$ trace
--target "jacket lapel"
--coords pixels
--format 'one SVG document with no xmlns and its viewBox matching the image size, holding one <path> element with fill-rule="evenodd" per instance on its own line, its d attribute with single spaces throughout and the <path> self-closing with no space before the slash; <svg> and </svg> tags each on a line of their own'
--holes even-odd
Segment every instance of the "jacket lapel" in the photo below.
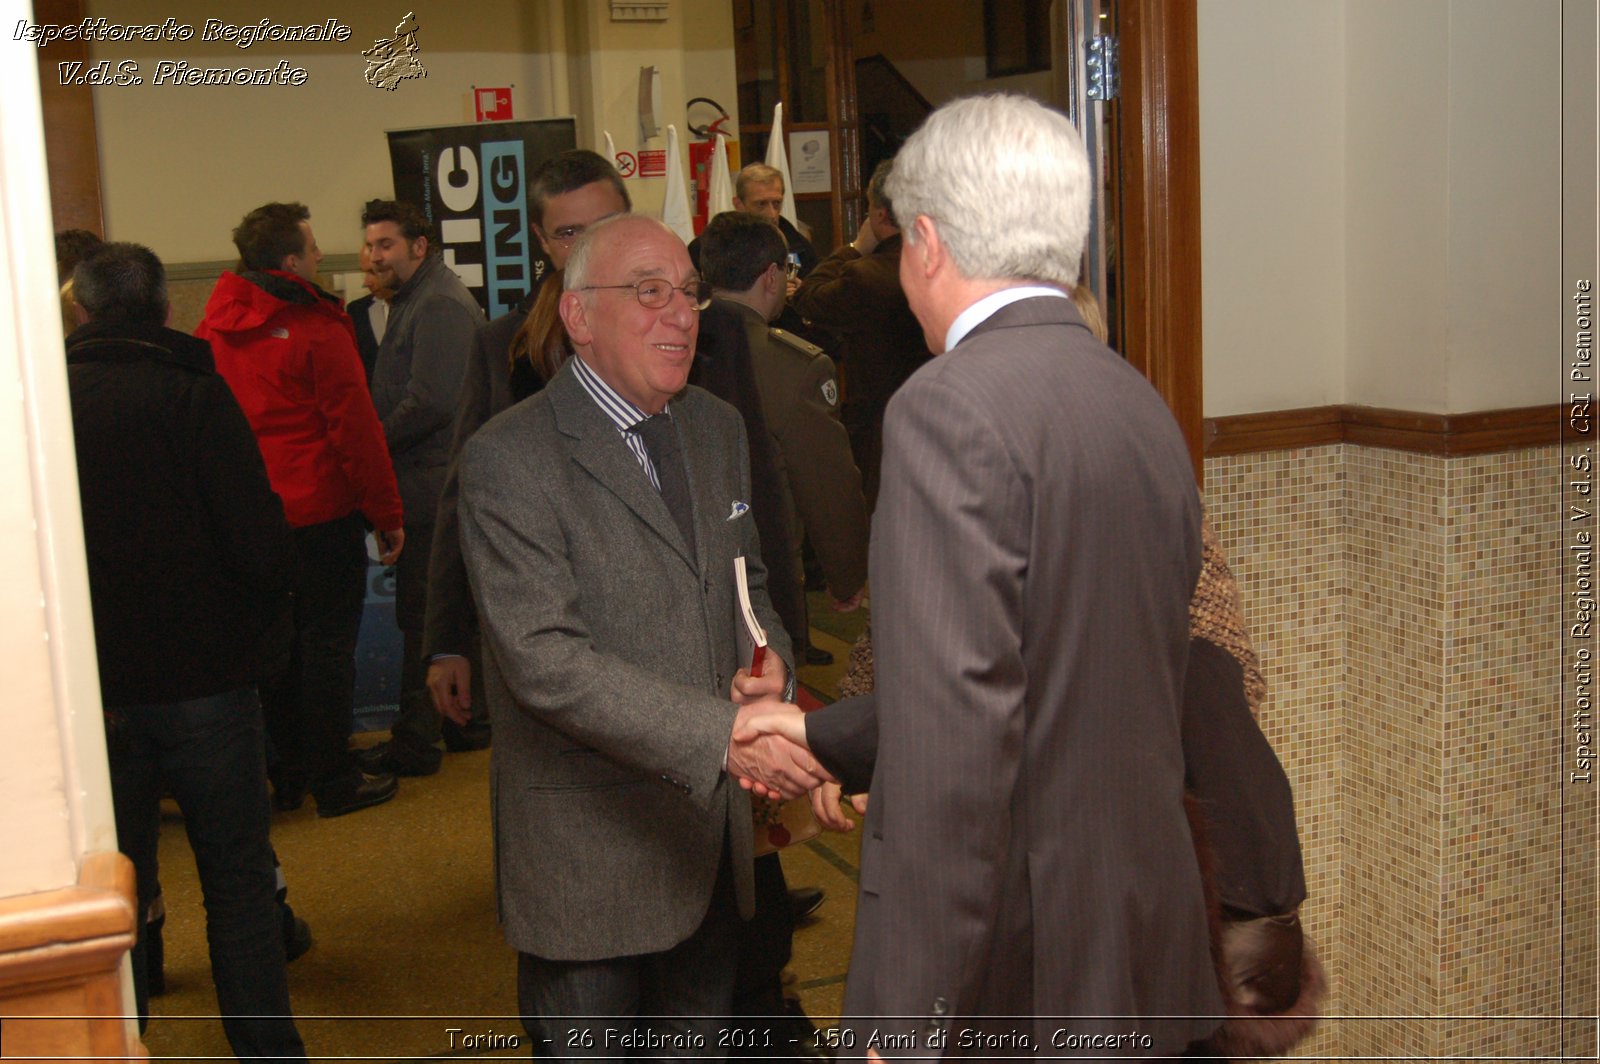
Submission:
<svg viewBox="0 0 1600 1064">
<path fill-rule="evenodd" d="M 559 430 L 569 441 L 572 460 L 628 507 L 689 565 L 698 571 L 697 561 L 690 554 L 668 508 L 613 424 L 599 408 L 570 370 L 563 368 L 546 387 Z M 684 445 L 692 496 L 695 488 L 694 466 L 686 439 Z M 696 533 L 699 540 L 702 516 L 696 506 Z"/>
</svg>

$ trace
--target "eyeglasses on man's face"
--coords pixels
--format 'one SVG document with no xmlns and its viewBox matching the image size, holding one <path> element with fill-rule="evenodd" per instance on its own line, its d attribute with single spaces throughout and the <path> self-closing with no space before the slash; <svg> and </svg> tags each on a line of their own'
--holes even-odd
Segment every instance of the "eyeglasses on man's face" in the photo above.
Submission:
<svg viewBox="0 0 1600 1064">
<path fill-rule="evenodd" d="M 664 278 L 648 278 L 632 284 L 582 286 L 579 290 L 633 290 L 639 303 L 647 309 L 659 309 L 667 306 L 674 292 L 681 292 L 696 311 L 704 310 L 712 298 L 712 287 L 703 280 L 690 281 L 682 286 L 674 286 Z"/>
</svg>

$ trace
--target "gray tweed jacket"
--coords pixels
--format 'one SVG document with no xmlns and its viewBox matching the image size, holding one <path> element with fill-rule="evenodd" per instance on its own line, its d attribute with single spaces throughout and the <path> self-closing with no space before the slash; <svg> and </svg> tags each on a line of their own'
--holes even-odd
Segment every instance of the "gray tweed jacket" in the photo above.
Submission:
<svg viewBox="0 0 1600 1064">
<path fill-rule="evenodd" d="M 733 408 L 692 386 L 670 403 L 694 496 L 697 556 L 692 558 L 665 505 L 609 420 L 565 367 L 541 393 L 497 416 L 473 437 L 462 454 L 460 507 L 462 544 L 484 635 L 485 678 L 495 731 L 492 784 L 499 910 L 511 946 L 552 960 L 589 960 L 666 950 L 691 935 L 705 915 L 727 839 L 742 912 L 752 912 L 751 812 L 747 794 L 722 771 L 735 709 L 728 696 L 736 664 L 734 557 L 747 557 L 756 611 L 781 658 L 792 662 L 788 641 L 768 601 L 754 520 L 734 504 L 751 498 L 743 421 Z"/>
</svg>

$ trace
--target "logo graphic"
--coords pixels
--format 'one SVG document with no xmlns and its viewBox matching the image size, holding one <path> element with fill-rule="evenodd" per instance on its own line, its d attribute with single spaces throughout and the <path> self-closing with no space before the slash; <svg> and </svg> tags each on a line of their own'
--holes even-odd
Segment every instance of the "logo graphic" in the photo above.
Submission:
<svg viewBox="0 0 1600 1064">
<path fill-rule="evenodd" d="M 364 50 L 361 54 L 368 60 L 364 78 L 372 86 L 394 91 L 401 81 L 411 78 L 424 78 L 428 73 L 417 58 L 418 46 L 416 38 L 419 27 L 411 11 L 396 25 L 394 38 L 377 40 L 372 48 Z"/>
<path fill-rule="evenodd" d="M 830 407 L 836 405 L 837 401 L 837 389 L 836 382 L 831 379 L 824 382 L 821 387 L 822 394 L 826 402 Z"/>
<path fill-rule="evenodd" d="M 742 516 L 750 510 L 749 505 L 741 501 L 734 501 L 731 505 L 731 512 L 725 520 L 732 521 Z"/>
</svg>

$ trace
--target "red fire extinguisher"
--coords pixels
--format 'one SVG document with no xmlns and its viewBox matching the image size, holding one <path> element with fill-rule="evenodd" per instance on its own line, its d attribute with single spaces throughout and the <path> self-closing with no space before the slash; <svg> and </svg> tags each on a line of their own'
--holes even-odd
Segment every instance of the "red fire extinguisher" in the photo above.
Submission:
<svg viewBox="0 0 1600 1064">
<path fill-rule="evenodd" d="M 717 103 L 709 98 L 697 97 L 688 101 L 687 107 L 692 109 L 695 104 L 705 104 L 719 112 L 720 117 L 705 126 L 695 126 L 692 121 L 686 121 L 686 127 L 698 138 L 689 144 L 689 163 L 693 194 L 693 227 L 697 235 L 703 230 L 708 220 L 709 170 L 714 154 L 715 137 L 727 137 L 730 165 L 737 151 L 737 146 L 730 134 L 722 129 L 724 124 L 732 121 L 731 116 Z"/>
</svg>

